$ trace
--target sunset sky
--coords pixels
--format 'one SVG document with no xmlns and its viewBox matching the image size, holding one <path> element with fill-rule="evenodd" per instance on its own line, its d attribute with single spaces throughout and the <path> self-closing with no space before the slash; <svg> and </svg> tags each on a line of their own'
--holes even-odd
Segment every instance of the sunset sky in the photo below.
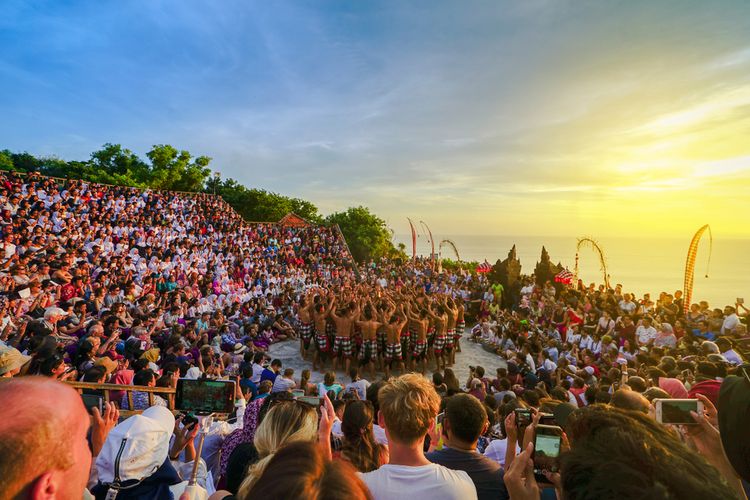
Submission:
<svg viewBox="0 0 750 500">
<path fill-rule="evenodd" d="M 362 203 L 387 220 L 396 233 L 407 233 L 406 216 L 427 221 L 436 234 L 462 234 L 683 236 L 710 222 L 716 236 L 750 238 L 750 1 L 739 1 L 433 1 L 97 1 L 4 1 L 0 5 L 0 148 L 80 160 L 106 142 L 120 143 L 142 155 L 154 144 L 166 143 L 214 158 L 212 168 L 247 185 L 310 199 L 326 213 Z"/>
</svg>

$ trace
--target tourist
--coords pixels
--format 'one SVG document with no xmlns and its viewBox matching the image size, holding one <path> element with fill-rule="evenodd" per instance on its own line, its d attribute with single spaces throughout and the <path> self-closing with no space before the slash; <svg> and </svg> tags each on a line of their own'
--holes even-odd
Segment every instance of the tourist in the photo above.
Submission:
<svg viewBox="0 0 750 500">
<path fill-rule="evenodd" d="M 408 374 L 391 380 L 380 389 L 378 397 L 380 405 L 379 424 L 383 427 L 388 438 L 389 450 L 389 463 L 374 471 L 361 475 L 375 499 L 404 499 L 422 496 L 437 499 L 459 499 L 476 498 L 476 490 L 468 474 L 462 471 L 454 471 L 430 462 L 424 455 L 423 442 L 427 433 L 432 427 L 439 408 L 440 400 L 430 383 L 420 375 Z"/>
<path fill-rule="evenodd" d="M 87 440 L 90 421 L 80 397 L 74 390 L 59 382 L 44 378 L 29 377 L 13 379 L 0 384 L 0 473 L 3 498 L 82 498 L 87 484 L 91 462 L 91 454 Z M 101 440 L 102 432 L 92 433 L 92 441 Z"/>
<path fill-rule="evenodd" d="M 454 470 L 465 471 L 473 481 L 478 499 L 505 499 L 509 498 L 503 482 L 503 475 L 501 466 L 477 452 L 477 442 L 488 426 L 487 414 L 483 405 L 477 400 L 469 395 L 460 394 L 447 398 L 442 427 L 442 433 L 444 449 L 433 451 L 425 455 L 430 462 L 444 466 Z"/>
</svg>

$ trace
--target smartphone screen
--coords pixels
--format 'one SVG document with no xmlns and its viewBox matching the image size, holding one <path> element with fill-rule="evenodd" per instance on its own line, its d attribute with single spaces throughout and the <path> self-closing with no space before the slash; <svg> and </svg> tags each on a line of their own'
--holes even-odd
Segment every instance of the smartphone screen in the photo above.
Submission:
<svg viewBox="0 0 750 500">
<path fill-rule="evenodd" d="M 103 397 L 95 395 L 87 394 L 82 394 L 81 397 L 87 412 L 91 413 L 93 408 L 98 408 L 101 415 L 103 412 Z"/>
<path fill-rule="evenodd" d="M 694 399 L 686 399 L 678 400 L 662 399 L 657 401 L 661 407 L 661 423 L 670 424 L 696 424 L 690 413 L 691 411 L 698 412 L 698 400 Z"/>
<path fill-rule="evenodd" d="M 562 428 L 555 426 L 537 425 L 534 441 L 534 467 L 537 472 L 544 470 L 556 473 L 559 469 L 559 460 L 562 435 Z"/>
<path fill-rule="evenodd" d="M 234 405 L 235 385 L 234 381 L 227 381 L 207 380 L 203 379 L 197 380 L 179 379 L 177 385 L 176 392 L 175 405 L 177 410 L 195 413 L 231 413 L 234 409 Z"/>
<path fill-rule="evenodd" d="M 518 409 L 518 408 L 513 411 L 515 411 L 516 419 L 516 423 L 519 428 L 528 426 L 531 422 L 532 418 L 532 411 L 529 409 Z"/>
<path fill-rule="evenodd" d="M 300 401 L 315 407 L 319 408 L 322 403 L 322 399 L 320 397 L 314 396 L 303 396 L 296 398 Z"/>
</svg>

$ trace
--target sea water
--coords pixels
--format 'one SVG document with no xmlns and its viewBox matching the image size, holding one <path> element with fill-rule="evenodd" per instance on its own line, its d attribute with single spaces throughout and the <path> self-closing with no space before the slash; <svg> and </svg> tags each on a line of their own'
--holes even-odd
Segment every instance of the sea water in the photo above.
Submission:
<svg viewBox="0 0 750 500">
<path fill-rule="evenodd" d="M 595 239 L 603 251 L 611 285 L 622 284 L 625 292 L 635 293 L 638 298 L 648 291 L 655 299 L 662 290 L 671 293 L 683 289 L 686 260 L 690 239 L 662 238 L 634 238 L 617 237 Z M 701 240 L 696 259 L 692 302 L 706 299 L 713 308 L 734 304 L 738 297 L 750 299 L 750 239 L 734 239 L 715 237 L 711 246 L 707 232 Z M 575 237 L 457 235 L 434 235 L 436 251 L 440 240 L 447 238 L 456 244 L 461 260 L 482 262 L 486 259 L 492 264 L 507 257 L 508 252 L 515 243 L 523 274 L 531 274 L 540 257 L 542 246 L 546 247 L 552 260 L 574 272 L 577 241 Z M 587 284 L 604 282 L 598 254 L 590 247 L 582 247 L 579 253 L 579 277 Z M 417 242 L 417 254 L 430 255 L 430 242 L 421 234 Z M 409 235 L 394 235 L 395 243 L 405 243 L 408 255 L 411 255 L 411 239 Z M 443 244 L 442 257 L 455 258 L 451 249 Z M 712 255 L 708 266 L 709 249 Z"/>
</svg>

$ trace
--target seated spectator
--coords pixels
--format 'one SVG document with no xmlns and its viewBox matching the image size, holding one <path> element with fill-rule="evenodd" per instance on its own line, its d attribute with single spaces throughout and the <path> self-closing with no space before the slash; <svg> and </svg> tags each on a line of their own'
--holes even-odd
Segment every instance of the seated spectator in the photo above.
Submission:
<svg viewBox="0 0 750 500">
<path fill-rule="evenodd" d="M 500 465 L 477 452 L 477 442 L 488 426 L 487 414 L 483 405 L 475 398 L 467 394 L 457 394 L 446 400 L 442 429 L 444 448 L 429 453 L 425 456 L 430 462 L 444 466 L 454 470 L 465 471 L 473 482 L 479 499 L 507 499 L 508 495 L 503 482 L 503 473 Z"/>
<path fill-rule="evenodd" d="M 334 395 L 334 397 L 338 397 L 338 394 L 344 389 L 340 384 L 335 381 L 336 373 L 332 371 L 325 373 L 323 382 L 318 384 L 318 393 L 321 397 L 326 394 L 332 391 Z"/>
<path fill-rule="evenodd" d="M 61 383 L 42 377 L 23 377 L 0 383 L 0 497 L 9 499 L 22 498 L 42 498 L 77 499 L 82 498 L 88 479 L 91 462 L 91 454 L 87 440 L 90 423 L 89 418 L 81 399 L 75 390 Z M 94 443 L 102 433 L 96 432 L 91 435 Z"/>
<path fill-rule="evenodd" d="M 440 399 L 430 383 L 420 375 L 408 374 L 388 381 L 380 390 L 378 396 L 380 411 L 378 415 L 379 424 L 385 429 L 389 445 L 389 463 L 372 472 L 365 473 L 361 476 L 376 500 L 427 498 L 436 499 L 469 499 L 478 497 L 474 485 L 467 473 L 462 471 L 454 471 L 447 468 L 430 462 L 424 455 L 424 440 L 427 433 L 433 427 L 440 404 Z"/>
<path fill-rule="evenodd" d="M 13 347 L 5 346 L 0 346 L 0 378 L 10 378 L 20 373 L 22 367 L 32 360 L 31 356 L 26 356 Z M 62 363 L 62 358 L 60 358 L 58 362 Z"/>
<path fill-rule="evenodd" d="M 613 406 L 624 410 L 637 411 L 641 412 L 645 414 L 649 414 L 651 407 L 649 400 L 641 394 L 632 390 L 620 389 L 613 393 L 610 403 Z"/>
<path fill-rule="evenodd" d="M 286 445 L 270 459 L 261 476 L 248 491 L 245 498 L 278 499 L 285 498 L 327 500 L 349 499 L 354 500 L 369 500 L 373 498 L 367 487 L 355 472 L 353 467 L 344 461 L 328 461 L 321 449 L 310 442 L 302 441 Z"/>
<path fill-rule="evenodd" d="M 177 469 L 188 473 L 192 467 L 182 467 L 183 463 L 176 460 L 184 448 L 189 448 L 185 453 L 185 462 L 192 463 L 196 458 L 193 441 L 198 431 L 198 427 L 179 429 L 175 427 L 175 418 L 167 408 L 155 406 L 145 410 L 142 414 L 132 416 L 114 427 L 108 436 L 95 462 L 95 470 L 97 482 L 92 491 L 97 500 L 103 500 L 109 497 L 111 491 L 116 492 L 116 497 L 121 500 L 151 498 L 178 498 L 180 492 L 172 488 L 184 481 Z M 174 431 L 175 440 L 170 450 L 170 441 Z M 186 483 L 180 488 L 184 490 Z"/>
<path fill-rule="evenodd" d="M 708 462 L 681 442 L 677 435 L 669 431 L 667 427 L 640 413 L 596 405 L 579 411 L 570 420 L 567 427 L 571 450 L 561 456 L 561 481 L 563 498 L 623 498 L 627 499 L 656 498 L 735 498 L 736 494 Z M 514 494 L 515 473 L 506 473 L 506 483 L 513 498 Z"/>
<path fill-rule="evenodd" d="M 388 461 L 388 451 L 387 447 L 376 442 L 373 432 L 374 417 L 371 404 L 366 401 L 353 400 L 346 402 L 340 427 L 343 437 L 343 446 L 340 454 L 340 458 L 349 462 L 360 472 L 369 472 L 375 470 Z"/>
<path fill-rule="evenodd" d="M 143 369 L 135 374 L 133 378 L 133 386 L 156 387 L 156 375 L 151 369 Z M 150 406 L 149 401 L 149 392 L 133 390 L 130 394 L 132 398 L 133 404 L 132 410 L 145 410 Z M 153 395 L 154 406 L 167 406 L 167 401 L 157 394 Z M 128 394 L 122 396 L 121 404 L 121 408 L 127 410 L 131 410 L 129 401 Z"/>
<path fill-rule="evenodd" d="M 271 392 L 288 392 L 297 387 L 294 378 L 294 369 L 290 368 L 284 369 L 283 375 L 277 376 L 273 384 Z"/>
<path fill-rule="evenodd" d="M 248 469 L 247 475 L 240 488 L 238 494 L 239 499 L 251 498 L 249 493 L 262 475 L 267 465 L 276 453 L 285 445 L 300 441 L 315 442 L 318 436 L 318 430 L 316 408 L 293 400 L 288 400 L 275 405 L 270 410 L 263 418 L 255 434 L 253 441 L 260 459 Z"/>
</svg>

